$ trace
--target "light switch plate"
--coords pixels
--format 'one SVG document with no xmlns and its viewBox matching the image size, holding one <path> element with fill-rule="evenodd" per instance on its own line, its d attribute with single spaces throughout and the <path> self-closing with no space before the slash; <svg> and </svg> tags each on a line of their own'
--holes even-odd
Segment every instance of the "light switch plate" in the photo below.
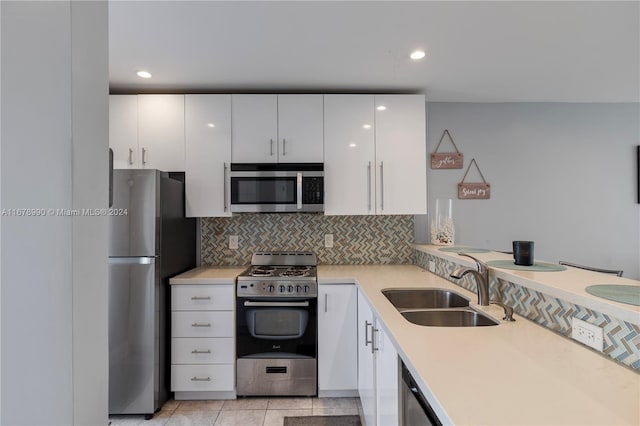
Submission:
<svg viewBox="0 0 640 426">
<path fill-rule="evenodd" d="M 239 239 L 238 235 L 232 235 L 230 236 L 229 237 L 229 249 L 236 250 L 239 248 Z"/>
<path fill-rule="evenodd" d="M 572 338 L 601 352 L 603 351 L 603 329 L 596 325 L 591 324 L 579 319 L 572 317 Z"/>
<path fill-rule="evenodd" d="M 333 238 L 333 234 L 325 234 L 324 239 L 324 247 L 327 248 L 333 248 L 333 242 L 334 244 Z"/>
</svg>

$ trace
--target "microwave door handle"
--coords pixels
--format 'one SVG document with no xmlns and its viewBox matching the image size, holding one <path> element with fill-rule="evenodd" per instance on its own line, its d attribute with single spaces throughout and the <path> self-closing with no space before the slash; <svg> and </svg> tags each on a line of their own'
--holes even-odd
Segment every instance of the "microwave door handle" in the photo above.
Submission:
<svg viewBox="0 0 640 426">
<path fill-rule="evenodd" d="M 300 210 L 302 209 L 302 173 L 298 172 L 300 173 L 297 173 L 297 209 Z"/>
</svg>

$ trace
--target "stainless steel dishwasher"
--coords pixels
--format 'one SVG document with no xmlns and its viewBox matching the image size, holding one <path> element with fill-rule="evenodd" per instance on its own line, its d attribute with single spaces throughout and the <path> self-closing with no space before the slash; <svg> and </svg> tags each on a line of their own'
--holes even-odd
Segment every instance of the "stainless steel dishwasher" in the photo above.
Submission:
<svg viewBox="0 0 640 426">
<path fill-rule="evenodd" d="M 415 381 L 406 367 L 402 362 L 402 424 L 405 426 L 441 426 L 442 424 L 418 387 Z"/>
</svg>

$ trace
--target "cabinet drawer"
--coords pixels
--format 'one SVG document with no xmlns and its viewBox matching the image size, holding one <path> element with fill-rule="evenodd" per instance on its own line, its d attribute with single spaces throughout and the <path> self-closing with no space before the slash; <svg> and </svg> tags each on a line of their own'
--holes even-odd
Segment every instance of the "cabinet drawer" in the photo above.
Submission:
<svg viewBox="0 0 640 426">
<path fill-rule="evenodd" d="M 234 337 L 234 313 L 231 311 L 176 311 L 172 312 L 171 323 L 172 337 Z"/>
<path fill-rule="evenodd" d="M 235 362 L 235 347 L 233 338 L 172 338 L 171 349 L 171 364 L 231 364 Z"/>
<path fill-rule="evenodd" d="M 177 392 L 188 391 L 233 391 L 235 388 L 235 371 L 234 364 L 221 364 L 217 365 L 171 365 L 171 391 Z"/>
<path fill-rule="evenodd" d="M 234 285 L 175 285 L 171 287 L 171 294 L 172 300 L 171 302 L 172 310 L 181 311 L 224 310 L 234 310 L 235 302 L 235 289 Z"/>
</svg>

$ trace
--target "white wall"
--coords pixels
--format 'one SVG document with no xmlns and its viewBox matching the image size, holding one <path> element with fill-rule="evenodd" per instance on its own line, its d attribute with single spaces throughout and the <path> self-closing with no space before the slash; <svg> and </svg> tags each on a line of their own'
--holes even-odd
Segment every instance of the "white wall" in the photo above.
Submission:
<svg viewBox="0 0 640 426">
<path fill-rule="evenodd" d="M 2 415 L 0 423 L 14 425 L 67 424 L 107 424 L 107 388 L 106 245 L 106 220 L 58 216 L 48 211 L 45 216 L 35 217 L 3 215 L 1 242 L 1 354 L 0 376 Z M 91 208 L 106 207 L 108 186 L 106 170 L 108 103 L 107 76 L 107 10 L 104 1 L 92 5 L 67 1 L 47 2 L 3 1 L 0 5 L 2 51 L 1 72 L 1 129 L 2 151 L 0 175 L 2 209 L 70 209 L 88 204 Z"/>
<path fill-rule="evenodd" d="M 432 153 L 444 129 L 449 129 L 458 147 L 464 154 L 464 170 L 429 170 L 429 214 L 435 207 L 435 198 L 453 198 L 456 229 L 456 243 L 500 250 L 511 250 L 511 240 L 535 240 L 535 258 L 553 262 L 561 259 L 598 267 L 624 269 L 626 277 L 640 279 L 640 205 L 636 203 L 636 168 L 633 149 L 640 143 L 640 104 L 579 104 L 545 103 L 475 104 L 471 103 L 428 103 L 428 150 Z M 472 157 L 476 160 L 491 187 L 491 198 L 487 200 L 457 200 L 457 187 Z M 466 181 L 479 182 L 481 177 L 472 169 Z M 452 149 L 450 144 L 443 142 L 443 148 Z"/>
</svg>

